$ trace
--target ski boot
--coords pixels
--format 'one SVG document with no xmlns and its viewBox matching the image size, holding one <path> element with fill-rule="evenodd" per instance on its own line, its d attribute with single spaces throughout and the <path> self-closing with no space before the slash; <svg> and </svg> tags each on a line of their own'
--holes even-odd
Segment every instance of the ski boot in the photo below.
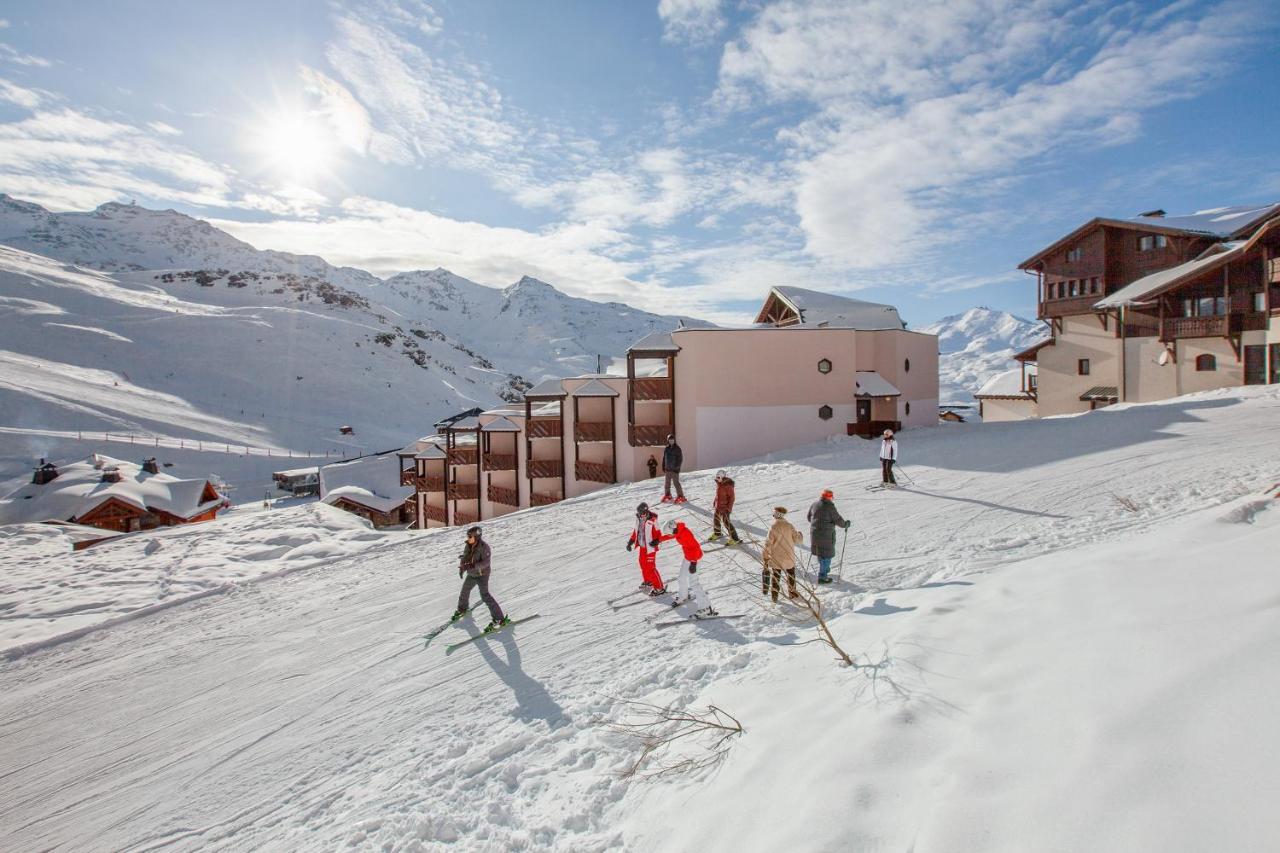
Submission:
<svg viewBox="0 0 1280 853">
<path fill-rule="evenodd" d="M 672 502 L 672 498 L 668 495 L 664 495 L 660 501 L 660 503 L 668 503 Z"/>
<path fill-rule="evenodd" d="M 649 593 L 649 597 L 656 597 L 664 594 L 668 591 L 664 587 L 652 589 Z"/>
<path fill-rule="evenodd" d="M 718 541 L 721 537 L 721 533 L 714 533 L 706 540 L 709 542 L 714 542 Z"/>
<path fill-rule="evenodd" d="M 640 584 L 638 588 L 640 591 L 651 589 L 653 585 L 649 582 L 645 581 Z"/>
<path fill-rule="evenodd" d="M 688 599 L 681 599 L 678 594 L 673 597 L 671 606 L 674 608 L 677 608 L 688 601 Z"/>
<path fill-rule="evenodd" d="M 502 619 L 496 621 L 492 621 L 483 629 L 483 633 L 488 634 L 508 625 L 511 621 L 509 617 L 503 615 Z"/>
<path fill-rule="evenodd" d="M 450 618 L 450 623 L 455 622 L 460 620 L 465 616 L 467 611 L 463 610 L 456 610 Z"/>
<path fill-rule="evenodd" d="M 741 540 L 736 538 L 731 538 L 725 543 L 729 546 L 736 546 L 741 544 Z"/>
<path fill-rule="evenodd" d="M 673 503 L 679 504 L 683 504 L 688 502 L 686 497 L 680 496 L 675 499 Z"/>
<path fill-rule="evenodd" d="M 719 615 L 717 610 L 710 606 L 697 610 L 694 614 L 694 618 L 699 619 L 707 618 L 713 616 Z"/>
<path fill-rule="evenodd" d="M 829 577 L 819 577 L 817 581 L 820 584 L 829 584 L 833 583 L 833 578 Z"/>
</svg>

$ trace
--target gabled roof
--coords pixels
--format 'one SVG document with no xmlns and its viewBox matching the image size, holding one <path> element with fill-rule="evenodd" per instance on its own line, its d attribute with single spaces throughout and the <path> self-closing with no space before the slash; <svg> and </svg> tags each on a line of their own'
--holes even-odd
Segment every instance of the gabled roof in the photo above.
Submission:
<svg viewBox="0 0 1280 853">
<path fill-rule="evenodd" d="M 676 352 L 680 349 L 674 342 L 671 332 L 660 331 L 651 333 L 630 346 L 627 351 L 665 351 Z"/>
<path fill-rule="evenodd" d="M 986 381 L 978 391 L 974 394 L 975 398 L 1034 399 L 1032 395 L 1023 390 L 1023 368 L 1015 368 L 995 375 Z M 1028 365 L 1026 369 L 1029 375 L 1033 375 L 1037 372 L 1035 365 Z"/>
<path fill-rule="evenodd" d="M 874 371 L 856 371 L 856 387 L 855 396 L 868 396 L 872 397 L 889 396 L 900 396 L 901 392 L 897 388 Z"/>
<path fill-rule="evenodd" d="M 896 308 L 886 304 L 877 303 L 791 286 L 776 286 L 770 289 L 770 298 L 776 298 L 798 315 L 801 325 L 870 330 L 903 329 L 903 324 Z M 768 323 L 766 312 L 769 305 L 769 298 L 765 303 L 756 319 L 756 323 Z"/>
<path fill-rule="evenodd" d="M 579 397 L 618 397 L 620 393 L 599 380 L 593 379 L 578 388 L 572 392 L 572 396 Z"/>
<path fill-rule="evenodd" d="M 566 393 L 563 388 L 561 379 L 554 378 L 543 380 L 524 392 L 525 398 L 548 397 L 563 397 Z"/>
<path fill-rule="evenodd" d="M 1246 244 L 1242 241 L 1216 244 L 1195 259 L 1151 274 L 1138 279 L 1095 303 L 1094 309 L 1104 309 L 1137 304 L 1154 297 L 1162 291 L 1175 286 L 1187 278 L 1215 269 L 1229 262 L 1241 254 Z"/>
<path fill-rule="evenodd" d="M 83 460 L 58 467 L 59 477 L 41 486 L 28 482 L 0 500 L 0 524 L 6 524 L 52 520 L 65 521 L 81 518 L 106 501 L 113 499 L 140 510 L 156 510 L 186 520 L 217 507 L 224 500 L 205 479 L 180 479 L 166 473 L 149 474 L 138 464 L 96 454 Z M 120 476 L 120 482 L 102 482 L 102 475 L 105 468 L 115 468 Z"/>
<path fill-rule="evenodd" d="M 1038 356 L 1038 352 L 1044 347 L 1054 345 L 1055 339 L 1051 337 L 1042 340 L 1023 350 L 1013 355 L 1012 358 L 1018 361 L 1034 363 Z"/>
<path fill-rule="evenodd" d="M 455 421 L 447 427 L 447 431 L 473 431 L 479 429 L 481 425 L 477 416 L 469 416 Z"/>
<path fill-rule="evenodd" d="M 380 512 L 390 512 L 404 503 L 414 492 L 413 486 L 400 486 L 400 463 L 395 453 L 384 453 L 379 455 L 362 457 L 354 460 L 322 466 L 320 472 L 321 501 L 332 504 L 342 498 Z"/>
<path fill-rule="evenodd" d="M 521 428 L 505 417 L 501 417 L 485 424 L 480 429 L 484 432 L 519 432 Z"/>
</svg>

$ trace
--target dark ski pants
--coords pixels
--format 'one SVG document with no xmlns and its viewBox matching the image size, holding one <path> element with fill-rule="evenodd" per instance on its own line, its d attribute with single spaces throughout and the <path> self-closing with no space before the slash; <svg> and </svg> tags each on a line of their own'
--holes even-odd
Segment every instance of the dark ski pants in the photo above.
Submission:
<svg viewBox="0 0 1280 853">
<path fill-rule="evenodd" d="M 785 570 L 778 568 L 765 568 L 762 574 L 762 582 L 763 594 L 771 596 L 773 602 L 777 602 L 782 584 L 782 577 L 784 570 L 787 578 L 789 596 L 793 598 L 797 597 L 796 578 L 796 572 L 795 568 Z"/>
<path fill-rule="evenodd" d="M 896 484 L 896 480 L 893 473 L 894 460 L 890 459 L 882 459 L 882 483 L 887 484 Z"/>
<path fill-rule="evenodd" d="M 674 485 L 676 497 L 683 498 L 684 496 L 679 477 L 679 471 L 666 471 L 664 478 L 664 497 L 671 497 L 672 486 Z"/>
<path fill-rule="evenodd" d="M 738 536 L 735 528 L 731 522 L 729 512 L 715 513 L 713 521 L 713 535 L 719 536 L 723 528 L 731 540 L 738 540 Z"/>
<path fill-rule="evenodd" d="M 488 608 L 493 621 L 500 621 L 504 614 L 500 607 L 489 591 L 488 586 L 488 574 L 477 577 L 467 574 L 464 581 L 459 598 L 457 610 L 462 611 L 468 610 L 471 592 L 473 588 L 478 586 L 481 600 Z"/>
</svg>

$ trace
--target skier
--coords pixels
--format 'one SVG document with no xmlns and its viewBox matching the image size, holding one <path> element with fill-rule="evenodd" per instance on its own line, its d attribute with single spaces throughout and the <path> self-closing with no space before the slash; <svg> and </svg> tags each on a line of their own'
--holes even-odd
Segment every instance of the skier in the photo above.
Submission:
<svg viewBox="0 0 1280 853">
<path fill-rule="evenodd" d="M 892 430 L 887 428 L 883 434 L 879 455 L 882 465 L 882 485 L 886 488 L 892 488 L 897 485 L 893 472 L 893 467 L 898 458 L 898 446 Z"/>
<path fill-rule="evenodd" d="M 829 576 L 832 560 L 835 555 L 835 529 L 839 527 L 846 530 L 850 527 L 851 523 L 843 518 L 835 507 L 833 501 L 833 492 L 829 489 L 822 491 L 820 499 L 811 506 L 807 515 L 811 526 L 811 553 L 818 558 L 819 566 L 818 584 L 828 584 L 833 581 Z"/>
<path fill-rule="evenodd" d="M 727 476 L 723 470 L 718 470 L 715 476 L 716 490 L 713 506 L 713 531 L 709 541 L 715 541 L 720 538 L 722 525 L 729 538 L 729 544 L 735 545 L 741 543 L 730 519 L 730 514 L 733 508 L 735 500 L 735 482 Z"/>
<path fill-rule="evenodd" d="M 651 454 L 647 461 L 646 465 L 649 473 L 649 478 L 655 478 L 657 474 L 658 463 L 657 460 L 653 454 Z"/>
<path fill-rule="evenodd" d="M 788 596 L 793 599 L 798 597 L 796 586 L 795 568 L 796 564 L 795 547 L 803 541 L 802 534 L 793 527 L 786 519 L 787 508 L 783 507 L 775 507 L 773 513 L 774 522 L 767 537 L 763 550 L 762 592 L 766 595 L 771 595 L 772 601 L 777 603 L 782 583 L 782 573 L 786 572 L 788 587 Z"/>
<path fill-rule="evenodd" d="M 460 558 L 459 577 L 465 577 L 458 601 L 457 609 L 451 618 L 452 622 L 462 618 L 470 608 L 470 595 L 473 588 L 478 586 L 481 599 L 488 608 L 492 621 L 483 629 L 486 634 L 510 623 L 510 619 L 504 613 L 489 591 L 488 584 L 491 567 L 491 548 L 483 539 L 481 526 L 471 526 L 466 532 L 466 545 Z"/>
<path fill-rule="evenodd" d="M 650 511 L 647 503 L 640 503 L 637 508 L 635 524 L 626 547 L 629 553 L 634 547 L 639 547 L 639 561 L 642 577 L 641 589 L 650 588 L 649 596 L 657 596 L 666 592 L 662 579 L 656 567 L 657 552 L 661 538 L 660 531 L 657 522 L 658 515 Z"/>
<path fill-rule="evenodd" d="M 675 503 L 686 503 L 679 477 L 683 459 L 682 450 L 676 442 L 674 435 L 667 435 L 667 443 L 662 459 L 662 469 L 664 473 L 664 495 L 662 499 L 662 503 L 671 502 L 671 491 L 673 483 L 676 493 Z"/>
<path fill-rule="evenodd" d="M 700 618 L 717 615 L 705 591 L 696 576 L 698 561 L 704 556 L 696 535 L 681 521 L 669 521 L 666 526 L 666 535 L 661 537 L 663 541 L 674 539 L 680 544 L 683 554 L 683 563 L 679 576 L 678 593 L 672 603 L 673 608 L 692 600 L 696 608 L 694 616 Z"/>
</svg>

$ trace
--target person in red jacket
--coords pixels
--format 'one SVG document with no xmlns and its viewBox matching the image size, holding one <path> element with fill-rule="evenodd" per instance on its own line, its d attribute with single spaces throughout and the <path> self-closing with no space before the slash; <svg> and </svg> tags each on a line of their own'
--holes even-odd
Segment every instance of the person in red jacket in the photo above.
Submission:
<svg viewBox="0 0 1280 853">
<path fill-rule="evenodd" d="M 681 521 L 669 521 L 666 526 L 666 534 L 660 538 L 664 541 L 675 539 L 683 551 L 683 565 L 679 575 L 678 592 L 672 607 L 678 606 L 692 599 L 695 604 L 695 619 L 718 615 L 712 606 L 706 593 L 696 576 L 698 562 L 704 554 L 695 534 Z"/>
<path fill-rule="evenodd" d="M 637 508 L 635 522 L 626 548 L 629 553 L 635 547 L 639 547 L 639 564 L 642 576 L 641 590 L 648 587 L 650 596 L 657 596 L 666 592 L 662 579 L 656 567 L 657 550 L 661 539 L 661 534 L 657 522 L 658 515 L 650 511 L 647 503 L 640 503 Z"/>
<path fill-rule="evenodd" d="M 735 500 L 735 485 L 733 480 L 726 475 L 724 471 L 720 469 L 715 476 L 716 492 L 713 504 L 713 531 L 709 541 L 715 541 L 720 538 L 722 526 L 729 538 L 729 544 L 739 544 L 740 540 L 730 519 L 730 514 L 733 508 Z"/>
</svg>

